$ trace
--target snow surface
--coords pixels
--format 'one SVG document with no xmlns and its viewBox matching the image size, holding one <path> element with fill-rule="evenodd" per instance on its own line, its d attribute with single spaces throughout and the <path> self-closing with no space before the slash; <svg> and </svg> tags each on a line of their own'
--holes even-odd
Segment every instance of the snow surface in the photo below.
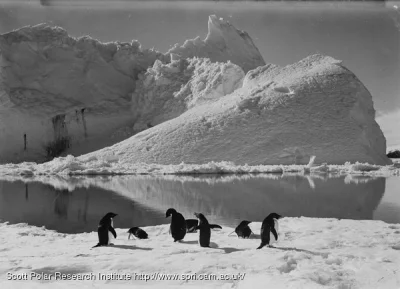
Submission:
<svg viewBox="0 0 400 289">
<path fill-rule="evenodd" d="M 181 47 L 177 46 L 164 54 L 152 49 L 143 49 L 138 41 L 102 43 L 88 36 L 77 38 L 71 37 L 64 29 L 43 24 L 24 27 L 14 31 L 0 35 L 0 137 L 8 142 L 0 142 L 0 162 L 43 161 L 45 157 L 44 147 L 48 142 L 61 137 L 68 137 L 70 141 L 69 153 L 77 155 L 108 146 L 124 139 L 141 129 L 142 123 L 162 121 L 183 112 L 178 105 L 177 112 L 164 112 L 162 116 L 153 115 L 149 121 L 137 119 L 137 112 L 142 112 L 146 115 L 149 106 L 153 106 L 152 113 L 158 113 L 161 104 L 168 100 L 173 106 L 174 94 L 179 93 L 181 84 L 187 87 L 180 95 L 179 101 L 192 91 L 205 93 L 210 91 L 211 98 L 229 93 L 239 85 L 244 72 L 265 64 L 262 57 L 247 33 L 238 30 L 230 24 L 214 16 L 210 16 L 208 26 L 209 30 L 205 40 L 188 41 Z M 157 67 L 162 66 L 161 81 L 169 77 L 166 74 L 175 72 L 170 61 L 190 63 L 182 66 L 186 68 L 191 65 L 197 69 L 178 72 L 170 81 L 176 82 L 165 96 L 154 95 L 149 97 L 150 90 L 143 96 L 137 86 L 143 86 L 142 77 L 148 68 L 158 71 Z M 191 75 L 181 75 L 187 72 L 202 77 L 208 72 L 212 72 L 214 77 L 204 77 L 204 83 L 193 89 Z M 195 60 L 185 60 L 190 54 L 190 58 L 207 56 L 212 61 L 200 60 L 198 64 L 194 64 Z M 211 64 L 203 73 L 199 71 L 200 63 Z M 210 63 L 219 62 L 228 62 L 215 67 Z M 156 81 L 160 87 L 169 83 Z M 24 143 L 24 134 L 27 141 L 26 150 Z M 197 96 L 189 96 L 193 101 Z M 162 99 L 168 95 L 169 99 Z M 149 99 L 155 103 L 148 103 Z M 167 105 L 165 109 L 172 108 Z"/>
<path fill-rule="evenodd" d="M 280 238 L 274 249 L 266 247 L 261 250 L 256 250 L 260 242 L 259 234 L 261 223 L 249 224 L 255 234 L 251 239 L 241 239 L 227 235 L 234 230 L 225 226 L 222 230 L 213 230 L 211 237 L 211 248 L 200 248 L 197 243 L 198 234 L 187 234 L 182 243 L 174 243 L 168 232 L 168 225 L 164 225 L 142 228 L 150 235 L 148 240 L 128 240 L 127 228 L 123 229 L 118 228 L 118 215 L 114 221 L 118 238 L 114 240 L 114 246 L 90 249 L 97 243 L 97 233 L 65 234 L 23 224 L 10 225 L 6 223 L 0 223 L 1 262 L 0 267 L 0 288 L 63 288 L 75 286 L 79 288 L 108 288 L 113 285 L 123 289 L 133 285 L 142 288 L 174 288 L 182 286 L 186 288 L 372 288 L 398 289 L 400 284 L 400 224 L 390 225 L 380 221 L 363 221 L 328 219 L 298 218 L 284 218 L 280 220 Z M 204 274 L 245 274 L 243 280 L 197 280 L 193 281 L 175 280 L 144 280 L 146 274 L 150 277 L 156 274 L 195 274 L 199 275 Z M 54 281 L 56 272 L 76 277 L 86 273 L 93 273 L 97 278 L 93 281 L 83 280 Z M 142 280 L 100 280 L 98 273 L 103 274 L 136 277 L 141 276 Z M 7 272 L 16 276 L 28 273 L 28 281 L 7 281 Z M 32 273 L 40 274 L 45 273 L 52 277 L 51 281 L 41 281 L 31 277 Z"/>
</svg>

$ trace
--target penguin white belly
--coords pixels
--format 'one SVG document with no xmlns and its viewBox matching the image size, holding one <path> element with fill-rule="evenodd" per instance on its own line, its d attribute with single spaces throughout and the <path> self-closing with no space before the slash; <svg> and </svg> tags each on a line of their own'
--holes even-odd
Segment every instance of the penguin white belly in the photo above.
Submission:
<svg viewBox="0 0 400 289">
<path fill-rule="evenodd" d="M 277 220 L 278 219 L 274 219 L 274 226 L 278 236 L 278 240 L 279 238 L 279 224 Z M 274 235 L 271 230 L 270 235 L 270 244 L 277 243 L 277 240 L 276 240 Z"/>
<path fill-rule="evenodd" d="M 112 242 L 112 241 L 114 238 L 113 233 L 112 235 L 111 231 L 108 231 L 108 244 L 106 245 L 110 245 Z M 111 219 L 111 227 L 113 227 L 113 219 Z"/>
<path fill-rule="evenodd" d="M 110 231 L 108 231 L 108 244 L 109 246 L 112 242 L 112 240 L 114 237 Z"/>
</svg>

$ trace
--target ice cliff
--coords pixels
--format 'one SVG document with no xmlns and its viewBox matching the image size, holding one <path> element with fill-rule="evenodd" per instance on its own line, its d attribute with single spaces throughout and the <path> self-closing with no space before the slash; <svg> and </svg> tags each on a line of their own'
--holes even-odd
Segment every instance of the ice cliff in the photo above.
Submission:
<svg viewBox="0 0 400 289">
<path fill-rule="evenodd" d="M 215 16 L 211 16 L 208 25 L 209 31 L 205 40 L 187 41 L 184 45 L 164 54 L 153 50 L 142 49 L 139 42 L 134 40 L 130 43 L 113 42 L 109 43 L 102 43 L 87 36 L 78 38 L 70 37 L 63 28 L 40 25 L 24 27 L 0 36 L 0 162 L 32 160 L 40 161 L 46 158 L 46 148 L 51 142 L 66 141 L 69 153 L 78 154 L 89 152 L 120 141 L 135 133 L 134 125 L 142 129 L 142 123 L 151 123 L 152 117 L 145 121 L 138 119 L 138 115 L 159 112 L 156 108 L 148 110 L 153 104 L 148 101 L 157 101 L 158 96 L 135 99 L 135 95 L 144 95 L 139 88 L 136 92 L 136 86 L 142 87 L 147 85 L 140 78 L 148 68 L 159 65 L 172 68 L 171 59 L 180 59 L 185 63 L 189 63 L 183 58 L 187 55 L 193 57 L 207 55 L 211 60 L 206 63 L 229 60 L 243 67 L 234 66 L 236 70 L 249 70 L 265 63 L 248 35 Z M 183 111 L 178 109 L 177 113 L 164 111 L 165 117 L 157 117 L 161 121 L 178 115 Z M 191 76 L 182 76 L 181 84 Z M 232 63 L 221 66 L 233 67 Z M 143 105 L 136 108 L 136 104 Z"/>
<path fill-rule="evenodd" d="M 377 123 L 371 95 L 359 80 L 336 59 L 319 55 L 313 55 L 295 64 L 282 68 L 265 62 L 249 36 L 221 19 L 210 15 L 207 38 L 186 41 L 182 46 L 177 45 L 164 54 L 154 50 L 142 49 L 138 41 L 102 43 L 89 37 L 73 38 L 63 29 L 44 25 L 29 26 L 0 36 L 0 139 L 0 162 L 31 160 L 41 161 L 46 158 L 44 146 L 58 140 L 67 140 L 67 153 L 78 155 L 98 149 L 104 149 L 90 153 L 89 157 L 109 158 L 125 162 L 140 162 L 166 164 L 189 163 L 203 163 L 211 161 L 232 161 L 238 164 L 303 164 L 308 162 L 310 155 L 316 155 L 319 162 L 338 163 L 353 161 L 387 164 L 385 139 Z"/>
</svg>

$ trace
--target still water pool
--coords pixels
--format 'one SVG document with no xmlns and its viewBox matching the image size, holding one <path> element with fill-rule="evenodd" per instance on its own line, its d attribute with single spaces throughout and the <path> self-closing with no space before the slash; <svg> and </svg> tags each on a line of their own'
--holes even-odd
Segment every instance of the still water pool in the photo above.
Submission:
<svg viewBox="0 0 400 289">
<path fill-rule="evenodd" d="M 66 178 L 54 177 L 0 179 L 0 221 L 7 221 L 11 224 L 23 222 L 31 225 L 40 226 L 66 233 L 94 232 L 100 219 L 109 210 L 119 214 L 114 221 L 114 226 L 118 228 L 128 228 L 132 226 L 149 226 L 169 223 L 170 219 L 165 219 L 165 211 L 173 206 L 187 218 L 194 218 L 193 212 L 203 212 L 211 222 L 226 226 L 234 227 L 242 220 L 262 221 L 265 216 L 272 212 L 292 217 L 305 216 L 309 217 L 376 220 L 382 220 L 389 223 L 400 223 L 400 177 L 378 178 L 359 176 L 337 176 L 333 177 L 321 176 L 287 175 L 246 175 L 238 176 L 228 175 L 222 176 L 194 176 L 123 176 Z"/>
</svg>

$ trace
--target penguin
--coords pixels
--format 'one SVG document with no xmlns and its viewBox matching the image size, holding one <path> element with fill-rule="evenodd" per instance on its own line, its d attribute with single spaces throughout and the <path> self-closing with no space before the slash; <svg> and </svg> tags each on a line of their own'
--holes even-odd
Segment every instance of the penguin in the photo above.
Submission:
<svg viewBox="0 0 400 289">
<path fill-rule="evenodd" d="M 248 225 L 253 222 L 250 221 L 244 220 L 235 228 L 235 232 L 239 238 L 249 238 L 252 233 L 253 233 L 249 226 Z"/>
<path fill-rule="evenodd" d="M 256 249 L 260 249 L 262 248 L 266 245 L 270 246 L 270 241 L 273 242 L 277 242 L 278 238 L 278 234 L 279 228 L 278 220 L 283 217 L 282 216 L 276 213 L 271 213 L 264 219 L 262 224 L 261 231 L 261 243 L 259 247 Z"/>
<path fill-rule="evenodd" d="M 166 212 L 166 217 L 167 219 L 170 215 L 171 216 L 170 233 L 172 236 L 174 240 L 174 242 L 182 240 L 185 237 L 187 228 L 185 218 L 173 208 L 169 208 Z"/>
<path fill-rule="evenodd" d="M 198 242 L 201 247 L 210 247 L 211 229 L 207 219 L 205 217 L 202 213 L 194 213 L 194 215 L 198 218 L 199 222 L 199 223 L 196 229 L 200 230 L 199 235 L 199 240 Z"/>
<path fill-rule="evenodd" d="M 113 218 L 118 215 L 109 211 L 100 221 L 98 227 L 98 233 L 99 243 L 93 247 L 93 248 L 101 246 L 107 246 L 111 244 L 110 241 L 112 238 L 112 236 L 117 239 L 117 235 L 113 227 Z"/>
<path fill-rule="evenodd" d="M 197 219 L 186 219 L 187 231 L 187 233 L 195 233 L 197 231 L 198 221 Z M 221 229 L 223 228 L 219 225 L 215 224 L 211 224 L 209 225 L 211 229 Z"/>
<path fill-rule="evenodd" d="M 148 239 L 148 234 L 142 229 L 138 227 L 133 227 L 129 229 L 127 233 L 129 233 L 128 238 L 129 240 L 131 235 L 132 235 L 139 239 Z"/>
</svg>

